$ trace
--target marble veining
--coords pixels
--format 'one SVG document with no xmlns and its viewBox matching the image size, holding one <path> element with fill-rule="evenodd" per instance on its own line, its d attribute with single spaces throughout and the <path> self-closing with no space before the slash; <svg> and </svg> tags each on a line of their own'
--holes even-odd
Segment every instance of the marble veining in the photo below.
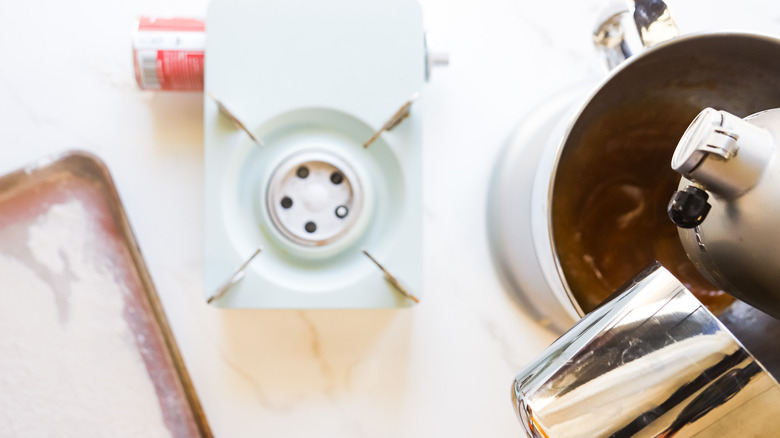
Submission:
<svg viewBox="0 0 780 438">
<path fill-rule="evenodd" d="M 451 51 L 450 67 L 436 70 L 424 90 L 424 300 L 416 308 L 401 310 L 318 310 L 288 311 L 218 310 L 203 301 L 203 131 L 200 93 L 153 94 L 134 89 L 130 37 L 131 22 L 140 15 L 204 16 L 207 1 L 162 0 L 46 2 L 14 2 L 4 5 L 0 39 L 0 170 L 6 173 L 47 154 L 78 147 L 99 154 L 111 170 L 195 386 L 216 436 L 227 437 L 516 437 L 522 433 L 510 403 L 510 385 L 515 375 L 554 339 L 554 335 L 532 321 L 502 289 L 489 257 L 484 218 L 489 180 L 496 159 L 511 131 L 535 106 L 559 90 L 603 72 L 591 46 L 590 33 L 606 0 L 548 2 L 420 0 L 431 42 Z M 780 2 L 746 0 L 737 6 L 724 0 L 668 2 L 683 33 L 726 28 L 779 33 Z"/>
</svg>

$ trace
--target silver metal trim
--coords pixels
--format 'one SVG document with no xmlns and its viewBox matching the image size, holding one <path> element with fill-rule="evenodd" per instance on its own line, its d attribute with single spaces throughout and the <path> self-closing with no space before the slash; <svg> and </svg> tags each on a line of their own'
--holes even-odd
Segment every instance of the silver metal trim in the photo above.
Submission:
<svg viewBox="0 0 780 438">
<path fill-rule="evenodd" d="M 207 303 L 209 304 L 225 295 L 228 291 L 243 279 L 245 275 L 245 271 L 248 266 L 255 258 L 261 252 L 261 248 L 258 248 L 248 259 L 244 261 L 222 285 L 216 289 L 214 293 L 207 299 Z"/>
<path fill-rule="evenodd" d="M 410 116 L 411 105 L 419 98 L 419 93 L 416 93 L 406 102 L 384 123 L 382 127 L 372 134 L 372 135 L 363 145 L 364 148 L 368 148 L 373 142 L 375 142 L 384 131 L 389 131 L 393 129 Z"/>
<path fill-rule="evenodd" d="M 208 92 L 208 96 L 217 104 L 219 110 L 227 117 L 236 128 L 241 130 L 245 132 L 256 145 L 261 147 L 264 146 L 263 141 L 257 138 L 236 115 L 232 112 L 218 99 L 210 92 Z"/>
<path fill-rule="evenodd" d="M 407 288 L 403 286 L 401 282 L 393 275 L 369 253 L 364 248 L 360 251 L 369 258 L 383 273 L 387 281 L 400 293 L 414 302 L 419 304 L 419 299 L 415 296 L 408 292 Z"/>
</svg>

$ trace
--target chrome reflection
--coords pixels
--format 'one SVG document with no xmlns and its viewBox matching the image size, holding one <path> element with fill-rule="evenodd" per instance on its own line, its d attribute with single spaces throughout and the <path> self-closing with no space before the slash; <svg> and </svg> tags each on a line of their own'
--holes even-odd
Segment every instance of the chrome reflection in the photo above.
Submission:
<svg viewBox="0 0 780 438">
<path fill-rule="evenodd" d="M 771 375 L 742 347 L 728 330 L 673 276 L 658 263 L 643 272 L 608 302 L 587 315 L 549 347 L 538 359 L 516 378 L 513 393 L 517 414 L 528 436 L 536 438 L 594 437 L 744 437 L 775 436 L 777 420 L 780 416 L 780 387 Z"/>
</svg>

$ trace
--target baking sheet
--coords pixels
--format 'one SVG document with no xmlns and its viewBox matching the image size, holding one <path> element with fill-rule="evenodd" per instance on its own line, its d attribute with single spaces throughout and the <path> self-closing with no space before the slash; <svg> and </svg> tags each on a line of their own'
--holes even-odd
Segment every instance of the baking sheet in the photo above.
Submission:
<svg viewBox="0 0 780 438">
<path fill-rule="evenodd" d="M 53 291 L 57 318 L 65 327 L 75 308 L 67 302 L 82 284 L 78 282 L 78 275 L 62 254 L 53 254 L 51 261 L 55 267 L 64 260 L 64 269 L 52 269 L 36 252 L 50 238 L 45 233 L 38 238 L 41 242 L 32 242 L 31 230 L 48 214 L 65 205 L 75 205 L 87 212 L 83 224 L 91 235 L 83 257 L 99 259 L 102 264 L 110 268 L 110 275 L 121 290 L 122 316 L 131 334 L 124 341 L 138 352 L 153 390 L 164 426 L 172 437 L 208 437 L 212 435 L 180 355 L 109 173 L 104 164 L 94 156 L 81 152 L 68 152 L 45 160 L 0 178 L 0 254 L 22 267 L 28 268 Z M 67 375 L 79 367 L 96 366 L 86 362 L 97 358 L 86 340 L 83 352 L 77 355 L 81 363 L 55 363 L 18 370 L 16 380 L 5 385 L 16 388 L 25 386 L 19 379 L 52 379 L 52 373 Z M 24 323 L 41 317 L 41 306 L 25 302 L 27 290 L 1 291 L 14 294 L 15 312 L 22 312 Z M 6 403 L 36 403 L 35 397 L 44 398 L 45 394 L 5 394 Z M 1 335 L 7 343 L 31 343 L 12 330 Z M 111 387 L 87 388 L 95 393 L 94 397 L 112 397 Z M 110 373 L 116 359 L 109 358 L 106 367 L 100 367 L 101 372 Z M 122 385 L 120 374 L 113 378 L 109 375 L 106 380 Z M 13 372 L 12 357 L 0 357 Z M 85 388 L 67 388 L 83 396 Z M 13 427 L 14 417 L 6 411 L 6 419 Z M 105 413 L 92 412 L 97 422 Z M 60 403 L 64 412 L 69 397 Z M 36 371 L 45 370 L 45 375 L 34 375 Z M 14 273 L 6 272 L 5 276 L 10 280 Z M 34 349 L 36 345 L 23 345 L 27 349 Z M 94 331 L 101 331 L 103 327 L 95 326 Z M 66 217 L 63 223 L 75 219 Z"/>
</svg>

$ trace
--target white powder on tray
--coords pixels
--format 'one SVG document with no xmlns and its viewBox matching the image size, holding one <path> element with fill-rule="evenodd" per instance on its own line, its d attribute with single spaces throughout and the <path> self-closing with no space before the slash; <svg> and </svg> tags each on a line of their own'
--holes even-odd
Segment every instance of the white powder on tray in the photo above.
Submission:
<svg viewBox="0 0 780 438">
<path fill-rule="evenodd" d="M 113 275 L 110 262 L 93 250 L 100 245 L 94 236 L 94 222 L 81 202 L 75 199 L 51 207 L 28 226 L 11 230 L 20 241 L 16 248 L 0 245 L 0 437 L 169 437 L 154 387 L 123 313 L 125 288 Z M 12 240 L 7 231 L 0 239 Z"/>
</svg>

